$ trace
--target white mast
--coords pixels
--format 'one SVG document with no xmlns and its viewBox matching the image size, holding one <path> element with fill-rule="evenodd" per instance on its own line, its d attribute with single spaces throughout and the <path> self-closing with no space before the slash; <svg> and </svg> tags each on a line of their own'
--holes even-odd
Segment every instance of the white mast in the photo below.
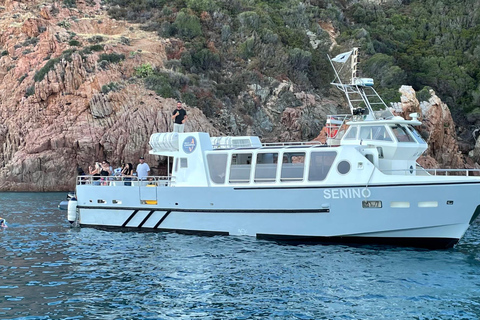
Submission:
<svg viewBox="0 0 480 320">
<path fill-rule="evenodd" d="M 366 120 L 373 120 L 381 118 L 386 119 L 393 117 L 393 115 L 383 100 L 378 94 L 373 87 L 373 79 L 369 78 L 358 78 L 358 66 L 359 62 L 358 55 L 358 48 L 354 47 L 351 51 L 340 54 L 333 58 L 331 58 L 327 55 L 335 73 L 335 78 L 331 84 L 335 86 L 345 94 L 351 112 L 353 116 L 359 116 Z M 350 66 L 350 72 L 343 70 L 346 66 Z M 350 64 L 346 63 L 350 58 Z M 375 109 L 382 111 L 373 111 Z"/>
</svg>

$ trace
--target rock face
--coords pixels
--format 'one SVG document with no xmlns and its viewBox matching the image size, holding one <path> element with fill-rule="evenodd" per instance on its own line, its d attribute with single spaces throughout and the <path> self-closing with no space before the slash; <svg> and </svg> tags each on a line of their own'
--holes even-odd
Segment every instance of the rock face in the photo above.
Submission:
<svg viewBox="0 0 480 320">
<path fill-rule="evenodd" d="M 460 151 L 454 123 L 448 106 L 440 100 L 433 90 L 430 90 L 430 99 L 421 103 L 417 100 L 415 92 L 411 86 L 402 86 L 399 91 L 402 93 L 401 102 L 397 107 L 395 112 L 406 119 L 410 119 L 409 114 L 416 112 L 420 115 L 419 119 L 423 123 L 418 129 L 419 132 L 426 141 L 429 147 L 423 156 L 419 158 L 418 163 L 426 168 L 472 168 L 474 164 L 468 161 Z"/>
<path fill-rule="evenodd" d="M 148 141 L 151 133 L 171 130 L 172 125 L 170 115 L 175 106 L 175 100 L 163 99 L 134 81 L 130 83 L 122 80 L 132 76 L 135 67 L 147 63 L 161 68 L 166 55 L 164 47 L 160 41 L 152 41 L 119 22 L 113 21 L 102 15 L 102 11 L 89 12 L 93 16 L 71 24 L 67 32 L 58 23 L 79 12 L 53 6 L 43 6 L 38 15 L 31 16 L 33 3 L 22 3 L 7 1 L 2 15 L 0 43 L 3 47 L 0 63 L 0 119 L 0 144 L 1 148 L 0 169 L 0 190 L 23 191 L 73 190 L 76 167 L 82 167 L 85 171 L 96 161 L 107 159 L 116 167 L 125 162 L 137 163 L 140 155 L 144 155 L 154 174 L 165 174 L 161 159 L 148 155 Z M 105 47 L 105 53 L 124 54 L 127 58 L 120 64 L 109 63 L 103 67 L 99 67 L 99 54 L 94 52 L 83 56 L 77 51 L 69 54 L 71 35 L 76 34 L 75 41 L 88 41 L 79 35 L 87 33 L 111 39 Z M 204 130 L 216 135 L 220 133 L 197 108 L 187 108 L 189 119 L 186 130 Z M 130 46 L 114 41 L 121 36 L 130 38 Z M 131 55 L 132 47 L 142 53 Z M 39 78 L 39 71 L 45 71 L 43 78 Z M 101 90 L 105 86 L 114 90 Z M 83 8 L 83 13 L 88 12 L 88 8 Z"/>
<path fill-rule="evenodd" d="M 81 167 L 85 170 L 96 161 L 109 160 L 114 168 L 129 162 L 135 165 L 139 156 L 144 155 L 155 175 L 166 174 L 165 159 L 149 156 L 148 139 L 153 132 L 171 131 L 172 127 L 170 115 L 175 106 L 175 100 L 161 98 L 152 91 L 146 90 L 141 79 L 136 76 L 136 68 L 146 65 L 161 69 L 167 59 L 177 59 L 184 48 L 182 41 L 175 39 L 160 39 L 157 34 L 143 31 L 134 25 L 108 18 L 100 5 L 100 0 L 76 1 L 76 8 L 67 8 L 60 2 L 21 1 L 3 0 L 0 4 L 0 146 L 0 191 L 57 191 L 74 189 L 76 168 Z M 218 118 L 210 120 L 195 106 L 185 106 L 189 116 L 186 131 L 206 131 L 213 136 L 225 134 L 260 134 L 263 141 L 296 141 L 315 136 L 322 129 L 327 114 L 338 114 L 338 101 L 302 91 L 289 81 L 264 77 L 261 84 L 253 84 L 239 94 L 237 104 L 226 101 L 221 107 Z M 419 105 L 411 91 L 405 89 L 401 112 L 406 114 L 414 110 L 421 112 L 426 121 L 422 131 L 433 148 L 425 157 L 430 166 L 463 166 L 464 160 L 456 147 L 454 126 L 447 107 L 433 94 L 429 108 Z"/>
</svg>

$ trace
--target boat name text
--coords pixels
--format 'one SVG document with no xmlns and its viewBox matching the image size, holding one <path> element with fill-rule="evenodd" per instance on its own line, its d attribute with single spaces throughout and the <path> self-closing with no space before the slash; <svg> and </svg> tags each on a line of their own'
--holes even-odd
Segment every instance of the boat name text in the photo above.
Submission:
<svg viewBox="0 0 480 320">
<path fill-rule="evenodd" d="M 332 189 L 326 189 L 323 191 L 324 199 L 328 199 L 359 198 L 369 198 L 371 194 L 370 190 L 366 188 L 361 189 L 359 188 L 336 188 Z"/>
</svg>

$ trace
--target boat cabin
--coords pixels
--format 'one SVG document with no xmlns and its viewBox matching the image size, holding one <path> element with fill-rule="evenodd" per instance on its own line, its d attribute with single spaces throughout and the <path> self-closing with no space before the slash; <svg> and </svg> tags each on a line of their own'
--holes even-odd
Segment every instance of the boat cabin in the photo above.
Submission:
<svg viewBox="0 0 480 320">
<path fill-rule="evenodd" d="M 234 186 L 289 185 L 296 184 L 317 185 L 325 183 L 341 183 L 368 177 L 376 167 L 384 174 L 416 175 L 416 159 L 427 149 L 427 144 L 412 126 L 420 122 L 413 120 L 407 120 L 399 117 L 390 120 L 352 121 L 345 123 L 349 127 L 345 130 L 339 130 L 337 137 L 339 144 L 327 145 L 314 142 L 294 143 L 262 144 L 258 137 L 251 136 L 237 137 L 211 137 L 206 133 L 199 132 L 183 133 L 156 133 L 150 137 L 151 154 L 173 158 L 171 173 L 171 185 L 184 186 L 221 186 L 230 185 Z"/>
<path fill-rule="evenodd" d="M 427 144 L 413 126 L 421 123 L 415 118 L 412 120 L 406 120 L 401 117 L 395 117 L 388 120 L 356 121 L 347 122 L 348 129 L 341 133 L 340 145 L 345 146 L 352 145 L 359 146 L 359 151 L 380 170 L 386 174 L 403 174 L 404 170 L 416 171 L 416 161 L 428 147 Z"/>
</svg>

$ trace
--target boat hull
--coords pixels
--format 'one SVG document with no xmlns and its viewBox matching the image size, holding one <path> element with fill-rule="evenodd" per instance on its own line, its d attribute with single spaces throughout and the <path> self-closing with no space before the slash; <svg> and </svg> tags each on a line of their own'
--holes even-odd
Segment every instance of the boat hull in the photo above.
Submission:
<svg viewBox="0 0 480 320">
<path fill-rule="evenodd" d="M 238 187 L 197 188 L 153 187 L 129 187 L 77 186 L 79 225 L 106 228 L 125 228 L 133 230 L 160 231 L 214 235 L 248 235 L 264 239 L 299 242 L 381 244 L 431 248 L 448 248 L 454 246 L 463 235 L 473 220 L 480 212 L 474 199 L 468 195 L 480 192 L 480 183 L 430 183 L 421 185 L 387 185 L 364 187 L 354 185 L 341 187 L 266 187 L 260 188 Z"/>
</svg>

